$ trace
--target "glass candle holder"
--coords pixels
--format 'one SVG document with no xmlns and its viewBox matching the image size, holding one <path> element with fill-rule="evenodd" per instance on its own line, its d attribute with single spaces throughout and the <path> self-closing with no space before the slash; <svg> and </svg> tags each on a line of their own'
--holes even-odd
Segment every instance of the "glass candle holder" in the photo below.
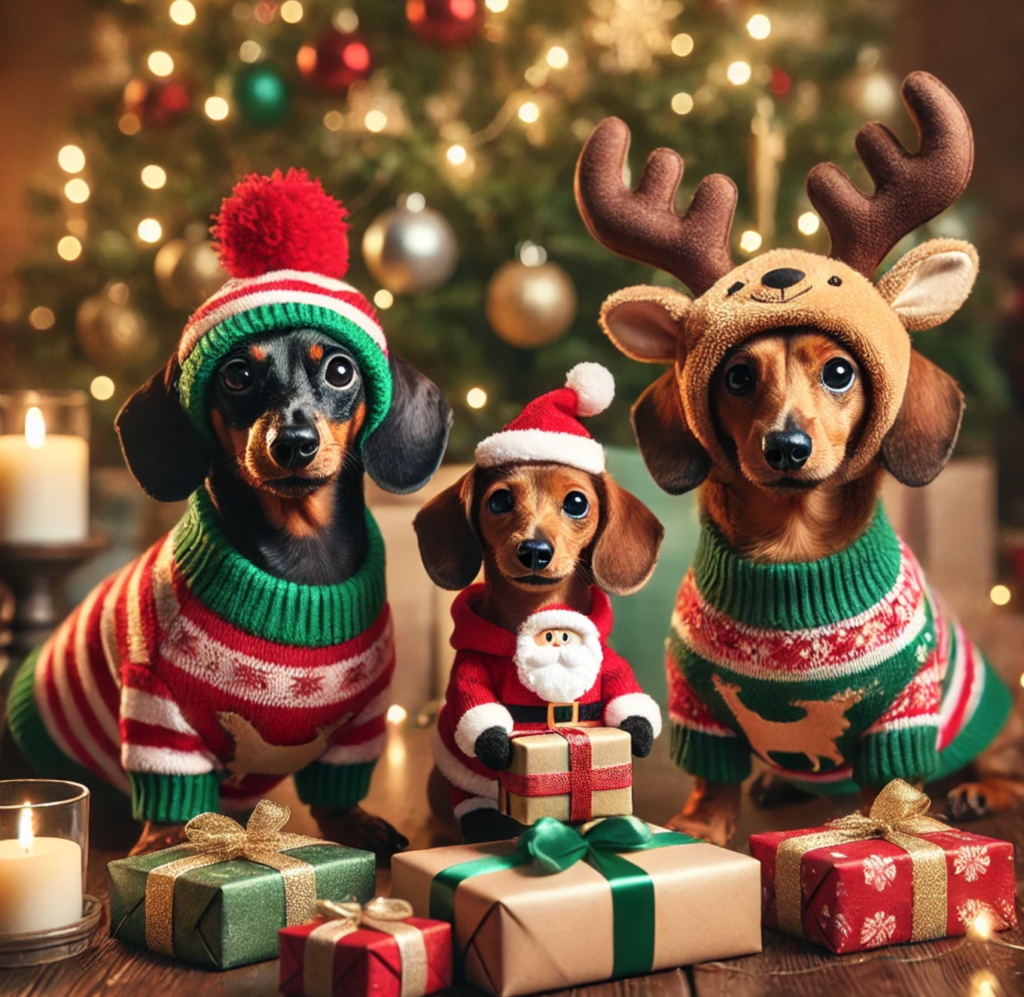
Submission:
<svg viewBox="0 0 1024 997">
<path fill-rule="evenodd" d="M 53 545 L 82 543 L 88 538 L 89 407 L 85 392 L 68 390 L 0 392 L 0 545 Z"/>
<path fill-rule="evenodd" d="M 80 921 L 83 916 L 83 900 L 88 851 L 89 790 L 81 784 L 66 781 L 25 779 L 0 781 L 0 936 L 52 931 Z"/>
</svg>

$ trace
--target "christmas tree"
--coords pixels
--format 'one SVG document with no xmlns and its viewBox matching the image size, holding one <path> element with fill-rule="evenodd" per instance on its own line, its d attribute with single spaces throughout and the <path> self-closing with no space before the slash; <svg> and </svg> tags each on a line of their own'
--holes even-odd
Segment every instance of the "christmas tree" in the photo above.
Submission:
<svg viewBox="0 0 1024 997">
<path fill-rule="evenodd" d="M 626 410 L 654 373 L 618 355 L 595 326 L 601 300 L 620 286 L 673 279 L 608 254 L 587 234 L 574 204 L 573 171 L 582 142 L 599 119 L 617 114 L 633 129 L 632 168 L 657 146 L 677 148 L 687 161 L 680 205 L 708 172 L 726 172 L 741 186 L 732 253 L 737 260 L 782 243 L 826 251 L 829 239 L 802 190 L 806 172 L 830 158 L 870 189 L 851 139 L 868 118 L 890 119 L 913 148 L 913 134 L 898 98 L 898 82 L 881 61 L 892 7 L 872 0 L 781 0 L 762 7 L 719 0 L 534 0 L 340 0 L 97 0 L 93 62 L 81 80 L 81 99 L 45 185 L 31 192 L 39 220 L 39 252 L 23 268 L 21 297 L 2 309 L 16 361 L 5 375 L 11 386 L 89 386 L 100 403 L 94 444 L 103 459 L 117 459 L 109 424 L 118 405 L 173 349 L 187 314 L 224 280 L 208 238 L 208 221 L 236 180 L 247 172 L 304 167 L 349 206 L 353 283 L 375 300 L 395 352 L 437 380 L 457 410 L 450 455 L 464 460 L 477 442 L 583 358 L 608 364 L 619 382 L 617 402 L 593 429 L 604 442 L 632 443 Z M 997 411 L 1001 383 L 983 334 L 960 327 L 920 337 L 917 344 L 963 381 L 977 429 Z M 964 207 L 923 234 L 969 234 Z"/>
</svg>

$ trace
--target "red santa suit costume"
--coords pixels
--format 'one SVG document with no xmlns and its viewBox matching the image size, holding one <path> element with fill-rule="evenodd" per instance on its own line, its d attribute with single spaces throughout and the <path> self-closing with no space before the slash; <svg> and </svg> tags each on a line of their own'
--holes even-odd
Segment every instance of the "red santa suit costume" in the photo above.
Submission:
<svg viewBox="0 0 1024 997">
<path fill-rule="evenodd" d="M 481 763 L 473 750 L 480 733 L 497 726 L 507 731 L 546 730 L 549 703 L 579 704 L 579 720 L 596 720 L 608 727 L 618 727 L 628 717 L 644 717 L 650 722 L 655 738 L 661 731 L 661 713 L 654 700 L 642 692 L 628 663 L 605 644 L 613 625 L 610 598 L 596 586 L 591 588 L 592 609 L 588 617 L 561 605 L 548 606 L 529 617 L 516 634 L 482 618 L 476 611 L 486 586 L 477 584 L 462 591 L 453 604 L 454 633 L 450 641 L 457 652 L 434 739 L 434 755 L 437 766 L 452 785 L 452 801 L 457 819 L 479 808 L 498 808 L 498 774 Z M 558 648 L 539 645 L 534 637 L 547 631 L 567 632 L 580 638 Z"/>
</svg>

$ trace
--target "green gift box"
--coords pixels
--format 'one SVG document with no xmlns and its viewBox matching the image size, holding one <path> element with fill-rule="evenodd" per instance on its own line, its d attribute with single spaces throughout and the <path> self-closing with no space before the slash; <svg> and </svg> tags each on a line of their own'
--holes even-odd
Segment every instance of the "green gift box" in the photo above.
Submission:
<svg viewBox="0 0 1024 997">
<path fill-rule="evenodd" d="M 150 948 L 208 968 L 221 970 L 278 957 L 278 929 L 313 919 L 315 899 L 368 902 L 375 894 L 375 857 L 369 852 L 278 831 L 289 817 L 288 809 L 262 800 L 245 830 L 222 815 L 203 814 L 187 826 L 191 844 L 109 862 L 112 938 Z M 209 828 L 213 817 L 213 833 L 193 834 L 197 821 Z M 268 817 L 278 826 L 277 832 L 258 825 Z"/>
</svg>

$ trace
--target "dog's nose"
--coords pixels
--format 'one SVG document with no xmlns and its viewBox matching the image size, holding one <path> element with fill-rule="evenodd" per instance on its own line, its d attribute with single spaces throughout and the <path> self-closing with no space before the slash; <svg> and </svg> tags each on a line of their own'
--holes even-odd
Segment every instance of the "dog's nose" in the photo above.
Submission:
<svg viewBox="0 0 1024 997">
<path fill-rule="evenodd" d="M 765 273 L 761 279 L 762 285 L 775 289 L 785 289 L 793 286 L 805 278 L 804 272 L 794 268 L 778 268 Z"/>
<path fill-rule="evenodd" d="M 765 459 L 769 466 L 775 470 L 782 471 L 799 469 L 807 462 L 812 450 L 812 441 L 808 434 L 796 429 L 769 433 L 763 437 L 762 446 Z"/>
<path fill-rule="evenodd" d="M 313 426 L 289 426 L 279 430 L 270 448 L 271 458 L 281 467 L 287 469 L 295 469 L 307 466 L 317 454 L 320 442 L 319 433 Z"/>
<path fill-rule="evenodd" d="M 553 545 L 546 540 L 538 539 L 530 539 L 520 543 L 517 550 L 517 557 L 524 567 L 534 570 L 543 569 L 551 562 L 554 552 Z"/>
</svg>

